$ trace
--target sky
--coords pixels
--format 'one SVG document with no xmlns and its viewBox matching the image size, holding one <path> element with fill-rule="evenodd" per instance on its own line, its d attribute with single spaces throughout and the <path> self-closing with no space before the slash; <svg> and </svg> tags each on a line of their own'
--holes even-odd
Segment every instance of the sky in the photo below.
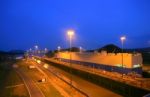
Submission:
<svg viewBox="0 0 150 97">
<path fill-rule="evenodd" d="M 122 36 L 126 36 L 126 40 L 124 42 L 124 48 L 135 48 L 150 47 L 150 0 L 0 0 L 0 50 L 4 50 L 6 51 L 14 49 L 19 49 L 26 50 L 32 48 L 36 45 L 38 45 L 40 49 L 46 48 L 51 49 L 55 49 L 59 46 L 63 48 L 69 47 L 69 40 L 67 36 L 67 30 L 74 30 L 75 34 L 72 42 L 72 46 L 81 47 L 85 49 L 92 49 L 101 47 L 107 44 L 114 44 L 121 47 L 121 43 L 120 38 Z"/>
</svg>

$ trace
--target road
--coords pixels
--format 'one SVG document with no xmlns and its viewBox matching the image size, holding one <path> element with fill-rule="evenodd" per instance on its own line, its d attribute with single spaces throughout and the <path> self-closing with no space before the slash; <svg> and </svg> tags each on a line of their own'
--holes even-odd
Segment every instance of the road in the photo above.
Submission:
<svg viewBox="0 0 150 97">
<path fill-rule="evenodd" d="M 61 94 L 62 95 L 65 97 L 87 97 L 87 96 L 81 93 L 74 88 L 68 84 L 68 82 L 63 80 L 59 77 L 58 76 L 59 73 L 57 71 L 53 71 L 53 68 L 46 68 L 45 70 L 44 65 L 38 64 L 35 62 L 30 60 L 31 62 L 30 61 L 31 64 L 36 66 L 36 67 L 40 72 L 46 76 L 47 80 L 47 82 L 50 82 Z M 61 77 L 63 76 L 62 74 Z"/>
<path fill-rule="evenodd" d="M 16 68 L 16 71 L 20 76 L 23 80 L 26 87 L 29 93 L 30 97 L 45 97 L 41 91 L 38 87 L 33 81 L 31 78 L 26 75 L 23 71 L 18 68 L 17 70 Z"/>
<path fill-rule="evenodd" d="M 69 83 L 70 81 L 70 77 L 72 77 L 72 82 L 73 86 L 74 86 L 84 92 L 90 97 L 121 97 L 121 96 L 106 89 L 96 85 L 81 78 L 70 74 L 69 73 L 54 67 L 49 65 L 50 66 L 44 69 L 46 70 L 43 70 L 43 66 L 44 65 L 38 65 L 38 67 L 42 69 L 43 71 L 47 73 L 47 75 L 50 75 L 50 72 L 55 72 L 55 74 L 56 74 L 63 79 Z M 44 64 L 46 63 L 41 63 Z M 36 62 L 35 64 L 37 64 Z"/>
</svg>

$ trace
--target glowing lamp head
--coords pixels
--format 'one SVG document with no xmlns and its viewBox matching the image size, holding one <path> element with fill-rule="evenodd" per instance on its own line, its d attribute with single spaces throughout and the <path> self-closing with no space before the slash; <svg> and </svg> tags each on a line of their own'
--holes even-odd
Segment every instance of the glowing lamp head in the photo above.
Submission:
<svg viewBox="0 0 150 97">
<path fill-rule="evenodd" d="M 82 49 L 81 45 L 80 48 L 79 46 L 80 50 Z"/>
<path fill-rule="evenodd" d="M 39 46 L 35 45 L 35 49 L 38 49 L 38 47 Z"/>
<path fill-rule="evenodd" d="M 59 49 L 62 47 L 58 46 L 58 50 Z"/>
<path fill-rule="evenodd" d="M 45 48 L 45 52 L 46 51 L 49 49 Z"/>
<path fill-rule="evenodd" d="M 123 41 L 126 39 L 126 38 L 127 37 L 123 36 L 120 38 L 122 42 Z"/>
<path fill-rule="evenodd" d="M 68 36 L 72 37 L 74 35 L 74 31 L 72 30 L 70 30 L 67 32 Z"/>
</svg>

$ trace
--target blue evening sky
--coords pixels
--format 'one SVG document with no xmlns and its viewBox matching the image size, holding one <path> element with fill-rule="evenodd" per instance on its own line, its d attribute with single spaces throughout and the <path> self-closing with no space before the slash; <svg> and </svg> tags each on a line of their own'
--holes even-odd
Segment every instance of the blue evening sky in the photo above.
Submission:
<svg viewBox="0 0 150 97">
<path fill-rule="evenodd" d="M 118 45 L 116 46 L 121 46 L 120 38 L 123 34 L 127 38 L 124 44 L 125 48 L 137 48 L 146 47 L 150 46 L 150 0 L 0 0 L 0 50 L 22 49 L 25 50 L 31 48 L 35 45 L 39 45 L 41 49 L 46 47 L 49 49 L 54 49 L 58 47 L 56 46 L 60 46 L 63 48 L 68 47 L 68 41 L 66 33 L 67 29 L 71 29 L 75 30 L 75 36 L 73 40 L 73 46 L 80 46 L 86 49 L 98 48 L 111 43 Z"/>
</svg>

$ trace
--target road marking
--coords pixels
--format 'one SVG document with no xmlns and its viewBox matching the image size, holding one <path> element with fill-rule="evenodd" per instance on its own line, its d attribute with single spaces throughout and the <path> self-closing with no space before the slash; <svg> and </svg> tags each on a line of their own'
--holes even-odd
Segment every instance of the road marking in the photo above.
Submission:
<svg viewBox="0 0 150 97">
<path fill-rule="evenodd" d="M 30 97 L 31 97 L 31 93 L 27 84 L 25 80 L 20 73 L 16 70 L 15 70 L 17 73 L 22 79 L 26 87 Z"/>
<path fill-rule="evenodd" d="M 12 88 L 20 86 L 23 86 L 25 84 L 20 84 L 16 85 L 7 86 L 4 88 Z"/>
<path fill-rule="evenodd" d="M 41 90 L 33 80 L 32 81 L 41 93 L 43 96 L 44 97 L 45 97 L 45 96 Z"/>
<path fill-rule="evenodd" d="M 48 80 L 48 82 L 50 82 L 53 86 L 53 87 L 57 89 L 60 94 L 65 97 L 70 97 L 69 94 L 64 91 L 63 88 L 60 87 L 51 82 L 49 77 L 48 76 L 42 69 L 37 66 L 37 64 L 32 62 L 32 64 L 36 66 L 37 70 L 43 74 Z"/>
</svg>

